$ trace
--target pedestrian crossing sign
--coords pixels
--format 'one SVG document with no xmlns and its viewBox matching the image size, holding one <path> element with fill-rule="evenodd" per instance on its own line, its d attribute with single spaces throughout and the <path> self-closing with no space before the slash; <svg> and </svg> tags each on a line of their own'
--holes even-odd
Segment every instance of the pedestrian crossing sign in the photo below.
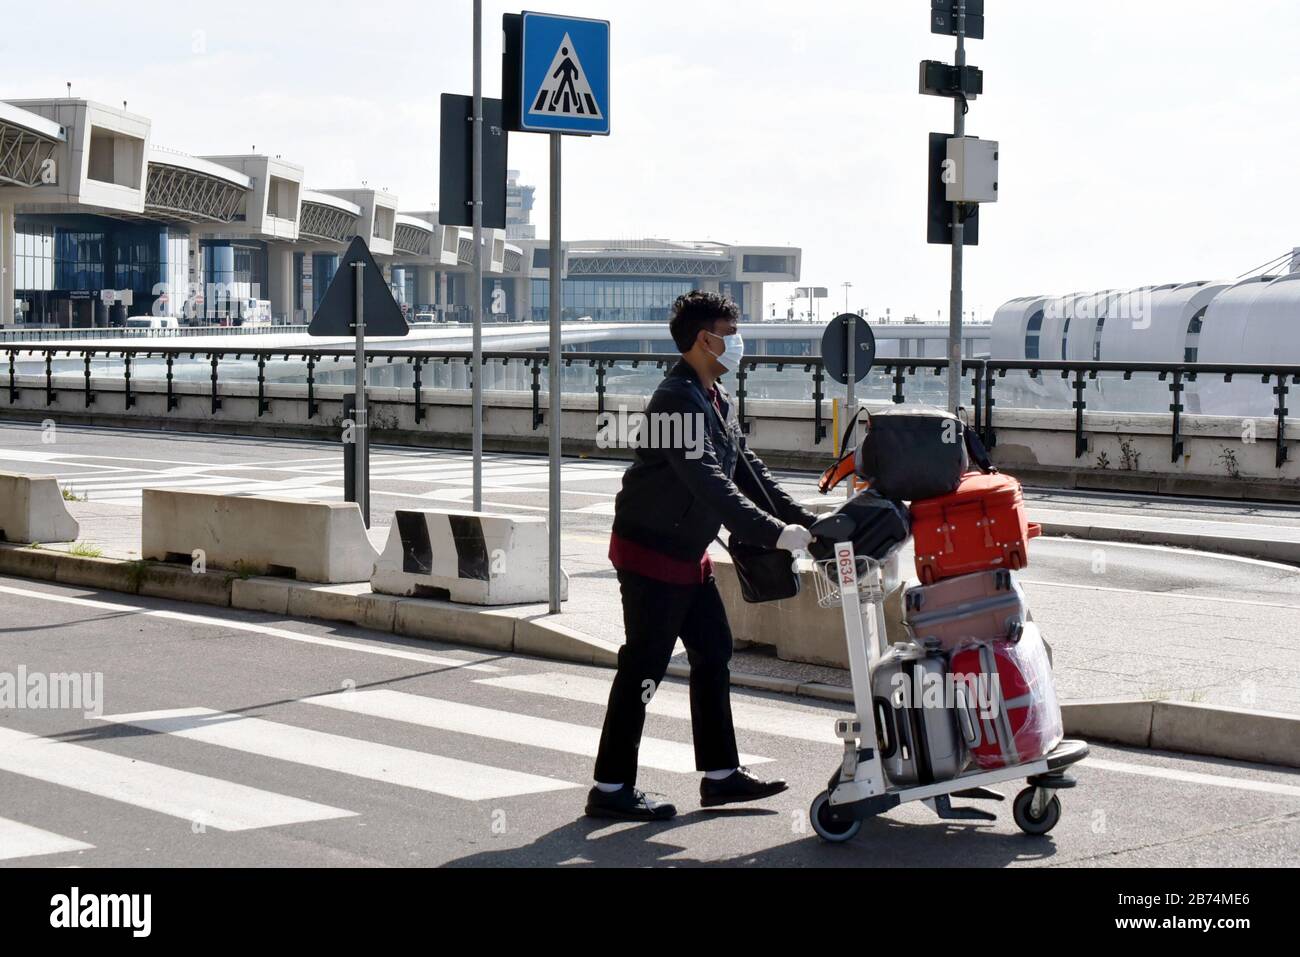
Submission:
<svg viewBox="0 0 1300 957">
<path fill-rule="evenodd" d="M 586 19 L 525 12 L 522 16 L 520 126 L 523 130 L 588 135 L 609 135 L 609 115 L 610 58 L 608 21 Z"/>
</svg>

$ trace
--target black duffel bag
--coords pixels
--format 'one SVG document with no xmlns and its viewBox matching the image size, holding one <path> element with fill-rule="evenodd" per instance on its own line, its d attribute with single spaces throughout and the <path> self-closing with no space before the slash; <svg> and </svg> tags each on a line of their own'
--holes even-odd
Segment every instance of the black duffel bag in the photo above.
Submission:
<svg viewBox="0 0 1300 957">
<path fill-rule="evenodd" d="M 974 466 L 986 472 L 996 472 L 977 434 L 952 413 L 929 407 L 900 407 L 877 413 L 867 413 L 864 438 L 852 453 L 847 453 L 823 475 L 822 490 L 827 491 L 848 474 L 848 459 L 852 457 L 852 472 L 885 498 L 910 502 L 945 496 L 956 490 L 965 474 Z M 845 440 L 859 417 L 861 412 L 850 421 Z"/>
<path fill-rule="evenodd" d="M 858 574 L 865 574 L 867 560 L 882 561 L 909 540 L 911 529 L 909 512 L 903 505 L 885 498 L 873 490 L 867 490 L 857 494 L 834 512 L 822 517 L 811 530 L 816 537 L 809 550 L 814 558 L 824 561 L 833 557 L 835 541 L 851 541 L 858 560 Z"/>
</svg>

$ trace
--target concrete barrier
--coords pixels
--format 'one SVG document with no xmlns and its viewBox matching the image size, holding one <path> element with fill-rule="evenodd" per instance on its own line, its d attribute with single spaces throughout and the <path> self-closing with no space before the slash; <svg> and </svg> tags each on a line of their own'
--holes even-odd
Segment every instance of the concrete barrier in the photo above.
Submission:
<svg viewBox="0 0 1300 957">
<path fill-rule="evenodd" d="M 725 555 L 714 555 L 715 578 L 727 610 L 733 638 L 751 643 L 772 646 L 781 660 L 845 668 L 849 667 L 842 612 L 839 606 L 824 608 L 818 606 L 813 576 L 821 573 L 810 569 L 801 571 L 801 592 L 792 599 L 752 605 L 744 601 L 732 561 Z M 909 582 L 901 581 L 892 586 L 886 596 L 887 641 L 891 644 L 911 640 L 904 622 L 903 594 Z"/>
<path fill-rule="evenodd" d="M 22 544 L 76 541 L 79 534 L 79 524 L 69 513 L 56 479 L 48 476 L 32 476 L 0 471 L 0 541 Z"/>
<path fill-rule="evenodd" d="M 548 537 L 546 519 L 460 511 L 429 510 L 400 510 L 395 513 L 387 544 L 370 581 L 375 593 L 432 598 L 464 604 L 487 605 L 525 604 L 548 601 Z M 568 583 L 565 575 L 562 584 L 562 599 L 567 599 Z"/>
<path fill-rule="evenodd" d="M 280 575 L 307 581 L 332 584 L 367 581 L 379 555 L 368 539 L 360 511 L 355 503 L 304 502 L 262 497 L 229 496 L 211 492 L 143 489 L 142 520 L 142 557 L 150 560 L 191 562 L 195 551 L 201 549 L 207 566 L 249 575 Z"/>
</svg>

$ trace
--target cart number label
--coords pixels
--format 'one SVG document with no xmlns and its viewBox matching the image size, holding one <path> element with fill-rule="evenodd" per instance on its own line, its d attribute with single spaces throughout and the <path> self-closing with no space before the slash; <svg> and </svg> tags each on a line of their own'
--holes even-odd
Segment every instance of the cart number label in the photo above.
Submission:
<svg viewBox="0 0 1300 957">
<path fill-rule="evenodd" d="M 848 548 L 838 550 L 837 557 L 842 586 L 851 586 L 856 584 L 856 571 L 854 558 L 852 550 Z"/>
</svg>

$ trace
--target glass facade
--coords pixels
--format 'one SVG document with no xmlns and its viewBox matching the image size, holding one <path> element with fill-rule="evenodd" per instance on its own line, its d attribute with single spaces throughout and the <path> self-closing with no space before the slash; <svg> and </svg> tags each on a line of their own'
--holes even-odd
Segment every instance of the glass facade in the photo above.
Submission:
<svg viewBox="0 0 1300 957">
<path fill-rule="evenodd" d="M 66 303 L 93 301 L 104 290 L 132 292 L 131 315 L 178 315 L 187 297 L 189 264 L 189 232 L 170 229 L 165 225 L 127 223 L 91 216 L 19 215 L 15 223 L 15 294 L 23 303 L 24 320 L 32 324 L 91 325 L 92 315 L 83 309 L 70 309 Z"/>
<path fill-rule="evenodd" d="M 293 284 L 294 308 L 296 313 L 303 310 L 303 293 L 304 253 L 293 253 L 293 269 L 294 273 Z"/>
<path fill-rule="evenodd" d="M 1041 330 L 1044 318 L 1043 311 L 1038 311 L 1030 318 L 1027 327 L 1024 350 L 1025 359 L 1036 360 L 1040 358 L 1040 342 Z"/>
<path fill-rule="evenodd" d="M 202 243 L 204 295 L 203 315 L 209 322 L 244 315 L 240 303 L 244 300 L 266 298 L 268 264 L 265 244 L 258 242 L 211 240 Z"/>
<path fill-rule="evenodd" d="M 312 293 L 312 315 L 317 311 L 328 287 L 339 265 L 340 259 L 339 254 L 321 253 L 314 253 L 312 257 L 311 283 Z"/>
<path fill-rule="evenodd" d="M 733 301 L 741 311 L 741 316 L 748 320 L 762 317 L 751 316 L 748 312 L 745 296 L 745 284 L 738 282 L 733 283 L 723 282 L 719 284 L 719 291 L 721 295 Z"/>
<path fill-rule="evenodd" d="M 105 281 L 107 235 L 102 231 L 60 230 L 56 231 L 55 289 L 63 290 L 85 290 L 96 291 L 107 288 Z"/>
<path fill-rule="evenodd" d="M 789 257 L 777 255 L 765 255 L 745 254 L 743 258 L 743 272 L 748 273 L 784 273 L 793 272 Z"/>
<path fill-rule="evenodd" d="M 49 226 L 35 225 L 25 227 L 20 225 L 16 231 L 15 240 L 16 290 L 45 291 L 54 289 L 54 228 Z"/>
<path fill-rule="evenodd" d="M 686 279 L 670 279 L 603 277 L 567 279 L 563 281 L 561 318 L 566 321 L 588 316 L 599 322 L 636 321 L 667 321 L 673 300 L 696 287 L 697 283 Z M 546 322 L 549 316 L 549 279 L 531 279 L 531 321 Z"/>
<path fill-rule="evenodd" d="M 802 339 L 774 339 L 760 340 L 766 347 L 765 354 L 772 356 L 812 356 L 814 352 L 814 345 L 810 337 Z"/>
</svg>

